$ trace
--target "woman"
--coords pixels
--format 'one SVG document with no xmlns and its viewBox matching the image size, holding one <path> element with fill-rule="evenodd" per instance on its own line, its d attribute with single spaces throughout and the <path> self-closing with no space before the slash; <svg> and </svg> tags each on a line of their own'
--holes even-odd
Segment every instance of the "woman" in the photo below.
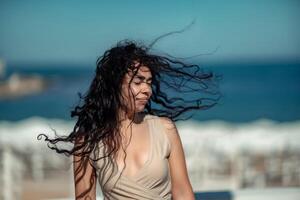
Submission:
<svg viewBox="0 0 300 200">
<path fill-rule="evenodd" d="M 74 162 L 75 195 L 77 199 L 96 199 L 96 184 L 98 180 L 105 199 L 178 199 L 191 200 L 195 198 L 188 176 L 183 147 L 175 123 L 185 113 L 190 110 L 206 109 L 215 105 L 218 99 L 198 97 L 204 93 L 213 95 L 218 94 L 213 89 L 216 76 L 211 73 L 205 73 L 196 65 L 188 65 L 178 60 L 172 59 L 168 56 L 159 56 L 150 52 L 152 45 L 146 46 L 130 41 L 122 41 L 106 52 L 97 61 L 96 73 L 88 91 L 83 98 L 83 104 L 75 107 L 71 114 L 72 117 L 77 116 L 77 121 L 71 134 L 67 136 L 50 139 L 45 135 L 47 141 L 51 143 L 50 148 L 67 155 L 73 155 Z M 56 142 L 70 142 L 74 144 L 71 150 L 61 149 L 56 146 Z M 212 103 L 206 105 L 203 101 L 211 101 Z M 177 95 L 183 96 L 180 99 Z"/>
</svg>

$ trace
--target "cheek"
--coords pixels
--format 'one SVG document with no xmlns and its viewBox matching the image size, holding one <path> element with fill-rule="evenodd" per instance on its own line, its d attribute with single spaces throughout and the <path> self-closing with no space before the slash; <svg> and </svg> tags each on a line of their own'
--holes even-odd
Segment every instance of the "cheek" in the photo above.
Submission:
<svg viewBox="0 0 300 200">
<path fill-rule="evenodd" d="M 128 88 L 129 87 L 124 87 L 122 91 L 122 96 L 123 94 L 124 99 L 127 103 L 130 102 L 132 102 L 133 103 L 135 98 L 138 93 L 138 89 L 136 87 L 132 87 Z"/>
<path fill-rule="evenodd" d="M 136 97 L 138 94 L 140 90 L 141 89 L 137 86 L 132 85 L 130 88 L 131 89 L 130 93 L 131 91 L 131 97 L 133 94 L 133 97 Z"/>
<path fill-rule="evenodd" d="M 128 101 L 131 97 L 132 95 L 130 90 L 127 86 L 123 86 L 122 89 L 122 95 L 125 101 Z"/>
</svg>

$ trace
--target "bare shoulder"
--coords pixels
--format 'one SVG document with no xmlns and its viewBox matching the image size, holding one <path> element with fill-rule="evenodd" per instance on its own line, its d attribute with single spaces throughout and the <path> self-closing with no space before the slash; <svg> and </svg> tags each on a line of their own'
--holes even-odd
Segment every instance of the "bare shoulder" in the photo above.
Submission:
<svg viewBox="0 0 300 200">
<path fill-rule="evenodd" d="M 176 125 L 175 124 L 170 118 L 166 117 L 159 117 L 161 122 L 166 130 L 170 133 L 171 132 L 176 130 L 173 129 L 176 129 Z"/>
<path fill-rule="evenodd" d="M 164 131 L 167 136 L 168 137 L 171 144 L 171 146 L 176 145 L 180 140 L 180 136 L 179 136 L 177 128 L 175 124 L 170 118 L 166 117 L 159 117 L 161 122 L 163 126 L 165 131 Z"/>
</svg>

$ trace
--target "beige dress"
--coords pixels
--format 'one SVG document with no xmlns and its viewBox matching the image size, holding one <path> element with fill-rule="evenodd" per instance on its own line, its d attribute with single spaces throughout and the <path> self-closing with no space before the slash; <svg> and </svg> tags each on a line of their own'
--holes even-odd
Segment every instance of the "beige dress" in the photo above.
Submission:
<svg viewBox="0 0 300 200">
<path fill-rule="evenodd" d="M 133 177 L 128 177 L 122 174 L 121 170 L 119 170 L 117 164 L 110 158 L 106 157 L 92 163 L 96 169 L 98 182 L 99 182 L 105 200 L 125 200 L 129 199 L 146 200 L 154 199 L 157 200 L 166 200 L 172 199 L 171 194 L 171 181 L 168 162 L 168 158 L 170 154 L 170 143 L 166 134 L 162 132 L 165 130 L 158 116 L 147 114 L 144 118 L 148 124 L 150 137 L 150 150 L 147 161 L 145 163 Z M 104 155 L 104 151 L 103 144 L 100 143 L 98 149 L 92 152 L 93 153 L 89 156 L 94 159 Z"/>
</svg>

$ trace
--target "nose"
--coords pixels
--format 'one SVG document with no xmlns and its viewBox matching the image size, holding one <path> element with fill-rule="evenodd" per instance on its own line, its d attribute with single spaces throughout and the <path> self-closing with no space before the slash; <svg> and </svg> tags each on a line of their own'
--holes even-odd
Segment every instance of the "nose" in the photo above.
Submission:
<svg viewBox="0 0 300 200">
<path fill-rule="evenodd" d="M 145 81 L 142 85 L 141 92 L 142 93 L 148 95 L 146 96 L 150 96 L 152 92 L 151 84 L 145 83 Z"/>
</svg>

